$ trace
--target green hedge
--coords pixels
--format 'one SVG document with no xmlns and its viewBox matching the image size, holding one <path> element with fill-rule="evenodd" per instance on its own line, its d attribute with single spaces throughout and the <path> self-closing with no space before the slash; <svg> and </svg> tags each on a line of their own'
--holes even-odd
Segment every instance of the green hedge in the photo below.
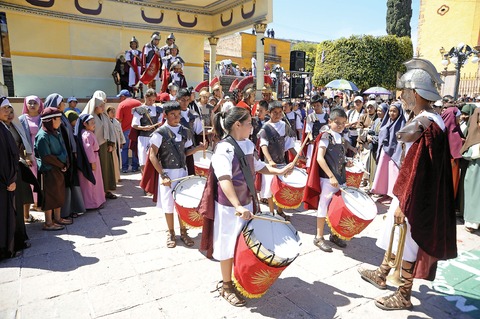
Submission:
<svg viewBox="0 0 480 319">
<path fill-rule="evenodd" d="M 353 36 L 349 38 L 343 38 L 333 41 L 325 41 L 318 44 L 316 60 L 313 80 L 313 84 L 317 86 L 323 86 L 332 80 L 342 78 L 351 81 L 363 90 L 373 86 L 381 86 L 391 90 L 395 89 L 397 76 L 397 72 L 404 72 L 403 62 L 407 61 L 413 57 L 413 49 L 410 37 L 397 37 L 392 35 L 377 37 L 367 35 L 365 36 Z M 322 51 L 324 56 L 322 63 Z"/>
</svg>

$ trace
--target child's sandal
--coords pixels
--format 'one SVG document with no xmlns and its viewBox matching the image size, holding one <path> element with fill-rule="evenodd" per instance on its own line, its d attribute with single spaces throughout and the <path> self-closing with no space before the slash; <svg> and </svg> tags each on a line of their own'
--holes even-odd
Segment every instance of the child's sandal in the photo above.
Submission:
<svg viewBox="0 0 480 319">
<path fill-rule="evenodd" d="M 223 282 L 223 286 L 221 287 L 220 294 L 224 299 L 232 305 L 236 307 L 242 307 L 246 305 L 246 301 L 236 290 L 234 286 L 232 281 L 228 282 Z"/>
<path fill-rule="evenodd" d="M 184 243 L 187 247 L 190 247 L 194 245 L 194 242 L 191 237 L 189 237 L 187 233 L 187 229 L 186 228 L 182 228 L 180 231 L 181 233 L 180 238 Z"/>
<path fill-rule="evenodd" d="M 166 241 L 167 248 L 175 248 L 176 246 L 176 241 L 175 232 L 171 231 L 168 231 L 167 234 L 167 243 Z"/>
</svg>

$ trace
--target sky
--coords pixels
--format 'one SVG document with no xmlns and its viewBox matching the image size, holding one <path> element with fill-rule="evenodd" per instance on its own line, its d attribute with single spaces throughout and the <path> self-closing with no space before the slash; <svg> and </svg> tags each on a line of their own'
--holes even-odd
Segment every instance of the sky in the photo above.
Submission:
<svg viewBox="0 0 480 319">
<path fill-rule="evenodd" d="M 386 0 L 336 0 L 332 1 L 326 0 L 273 0 L 273 22 L 267 25 L 268 29 L 273 28 L 275 31 L 275 38 L 292 39 L 320 42 L 326 40 L 331 40 L 354 35 L 370 35 L 377 36 L 386 35 Z M 411 21 L 412 35 L 412 41 L 415 49 L 417 41 L 417 31 L 419 12 L 419 0 L 412 0 L 412 17 Z"/>
</svg>

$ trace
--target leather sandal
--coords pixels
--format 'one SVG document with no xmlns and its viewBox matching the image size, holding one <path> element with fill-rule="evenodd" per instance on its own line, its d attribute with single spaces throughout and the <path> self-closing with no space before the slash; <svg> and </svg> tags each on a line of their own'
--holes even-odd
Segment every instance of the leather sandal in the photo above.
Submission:
<svg viewBox="0 0 480 319">
<path fill-rule="evenodd" d="M 176 241 L 175 232 L 173 231 L 168 231 L 167 234 L 167 243 L 166 241 L 167 248 L 175 248 L 176 246 Z"/>
<path fill-rule="evenodd" d="M 397 290 L 397 291 L 390 295 L 385 297 L 381 297 L 376 300 L 375 301 L 375 305 L 379 308 L 383 310 L 403 310 L 410 309 L 412 308 L 412 304 L 410 300 L 408 300 L 401 294 L 399 290 Z"/>
<path fill-rule="evenodd" d="M 333 251 L 329 244 L 325 242 L 326 241 L 322 238 L 314 238 L 313 242 L 315 246 L 316 246 L 320 249 L 325 252 L 333 252 Z"/>
<path fill-rule="evenodd" d="M 329 238 L 330 242 L 331 242 L 342 248 L 345 248 L 347 245 L 345 241 L 341 239 L 337 236 L 332 234 L 330 234 Z"/>
<path fill-rule="evenodd" d="M 246 301 L 237 291 L 232 281 L 228 281 L 230 282 L 223 282 L 223 284 L 221 288 L 220 289 L 220 296 L 221 296 L 228 302 L 232 305 L 236 307 L 242 307 L 246 305 Z"/>
<path fill-rule="evenodd" d="M 372 270 L 366 269 L 360 266 L 357 270 L 361 277 L 363 279 L 379 289 L 384 290 L 387 288 L 386 282 L 386 278 L 378 269 Z"/>
<path fill-rule="evenodd" d="M 181 232 L 180 238 L 184 243 L 186 246 L 190 247 L 194 245 L 194 242 L 191 237 L 189 237 L 188 233 L 186 228 L 182 228 L 181 230 L 180 228 L 180 234 Z"/>
<path fill-rule="evenodd" d="M 71 219 L 62 218 L 58 220 L 54 220 L 54 223 L 60 225 L 69 225 L 73 224 L 73 220 Z"/>
</svg>

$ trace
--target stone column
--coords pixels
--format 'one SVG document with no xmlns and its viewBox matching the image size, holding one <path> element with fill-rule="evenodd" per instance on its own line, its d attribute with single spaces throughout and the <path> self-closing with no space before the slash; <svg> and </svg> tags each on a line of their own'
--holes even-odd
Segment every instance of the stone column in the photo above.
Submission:
<svg viewBox="0 0 480 319">
<path fill-rule="evenodd" d="M 216 68 L 216 48 L 219 38 L 213 36 L 208 38 L 210 46 L 210 53 L 209 60 L 210 58 L 209 75 L 209 84 L 215 76 Z"/>
<path fill-rule="evenodd" d="M 256 61 L 257 65 L 256 88 L 256 100 L 260 100 L 262 98 L 261 91 L 264 85 L 264 43 L 263 43 L 265 35 L 264 35 L 267 25 L 263 23 L 258 23 L 254 25 L 256 33 Z"/>
</svg>

